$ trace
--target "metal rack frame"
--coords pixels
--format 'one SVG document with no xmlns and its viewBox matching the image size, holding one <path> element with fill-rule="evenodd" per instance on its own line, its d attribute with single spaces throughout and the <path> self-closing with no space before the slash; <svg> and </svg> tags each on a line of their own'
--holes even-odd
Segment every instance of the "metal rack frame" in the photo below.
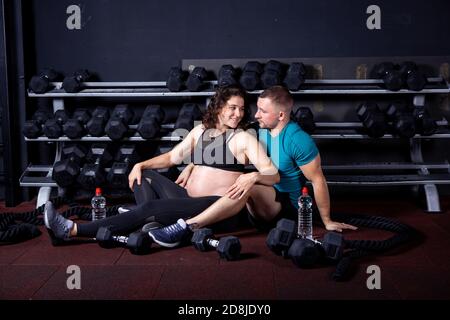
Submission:
<svg viewBox="0 0 450 320">
<path fill-rule="evenodd" d="M 445 139 L 450 138 L 450 130 L 429 136 L 416 135 L 409 139 L 411 163 L 375 163 L 323 166 L 324 170 L 413 170 L 416 174 L 386 175 L 382 176 L 368 175 L 347 175 L 346 177 L 337 175 L 327 175 L 327 180 L 330 185 L 388 186 L 393 185 L 424 185 L 428 212 L 440 212 L 439 195 L 435 184 L 450 184 L 450 169 L 448 163 L 432 164 L 424 163 L 423 158 L 421 144 L 422 139 Z M 77 93 L 67 93 L 61 88 L 62 82 L 53 82 L 54 89 L 44 94 L 36 94 L 29 91 L 27 96 L 35 98 L 40 97 L 53 98 L 53 107 L 54 111 L 64 108 L 64 98 L 89 97 L 205 97 L 207 101 L 213 94 L 218 81 L 207 81 L 205 90 L 198 92 L 170 92 L 166 87 L 166 82 L 88 82 L 84 83 L 85 88 Z M 290 92 L 294 95 L 309 95 L 324 94 L 339 95 L 344 94 L 348 95 L 381 94 L 397 95 L 401 94 L 414 95 L 413 102 L 414 107 L 424 107 L 426 94 L 450 94 L 449 84 L 442 78 L 437 78 L 428 78 L 428 86 L 419 92 L 411 91 L 403 89 L 395 92 L 380 88 L 382 80 L 357 80 L 351 79 L 329 80 L 306 80 L 302 90 Z M 51 187 L 58 187 L 59 193 L 63 192 L 51 178 L 52 166 L 40 165 L 30 165 L 21 176 L 20 185 L 24 187 L 40 187 L 37 206 L 39 206 L 49 198 Z M 370 139 L 367 135 L 357 133 L 339 132 L 349 128 L 357 129 L 363 126 L 358 122 L 349 122 L 331 123 L 319 122 L 315 124 L 319 130 L 332 128 L 337 132 L 329 133 L 316 133 L 311 135 L 315 139 Z M 28 142 L 47 142 L 52 141 L 57 143 L 57 151 L 55 157 L 55 162 L 60 160 L 62 147 L 65 141 L 112 141 L 107 137 L 94 137 L 86 136 L 79 139 L 71 139 L 64 137 L 53 139 L 42 137 L 35 139 L 24 138 Z M 158 141 L 181 141 L 182 137 L 172 136 L 165 136 L 153 140 Z M 136 134 L 122 140 L 127 141 L 147 141 Z M 46 177 L 30 177 L 29 173 L 41 172 Z M 380 139 L 394 139 L 399 138 L 391 134 L 386 134 Z M 439 126 L 448 127 L 448 122 L 444 119 L 438 122 Z M 429 172 L 436 169 L 447 171 L 439 174 Z M 262 90 L 248 92 L 250 94 L 260 94 Z M 174 127 L 169 124 L 165 127 L 169 129 Z"/>
</svg>

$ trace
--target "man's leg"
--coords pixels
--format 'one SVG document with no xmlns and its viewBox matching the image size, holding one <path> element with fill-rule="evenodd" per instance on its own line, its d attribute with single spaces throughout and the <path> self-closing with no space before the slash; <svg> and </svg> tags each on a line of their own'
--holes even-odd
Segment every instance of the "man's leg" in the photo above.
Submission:
<svg viewBox="0 0 450 320">
<path fill-rule="evenodd" d="M 247 202 L 247 207 L 252 215 L 256 218 L 265 221 L 269 221 L 278 215 L 281 210 L 281 204 L 276 201 L 276 194 L 274 188 L 270 186 L 258 185 L 254 185 L 250 190 L 248 194 L 240 199 L 231 199 L 226 196 L 223 196 L 202 212 L 196 216 L 185 221 L 189 225 L 194 225 L 193 228 L 200 228 L 215 223 L 233 216 L 240 212 Z"/>
</svg>

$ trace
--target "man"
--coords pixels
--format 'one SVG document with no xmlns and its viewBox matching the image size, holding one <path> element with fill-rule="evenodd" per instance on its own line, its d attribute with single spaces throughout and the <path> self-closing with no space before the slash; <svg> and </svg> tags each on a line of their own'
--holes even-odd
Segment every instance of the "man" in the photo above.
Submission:
<svg viewBox="0 0 450 320">
<path fill-rule="evenodd" d="M 315 200 L 322 222 L 327 230 L 341 232 L 345 229 L 356 230 L 355 226 L 333 221 L 330 216 L 330 202 L 327 184 L 321 168 L 321 158 L 316 146 L 311 137 L 300 128 L 298 124 L 290 120 L 294 101 L 288 90 L 281 86 L 275 86 L 265 90 L 258 99 L 255 117 L 259 124 L 259 139 L 261 144 L 266 147 L 269 156 L 279 171 L 281 181 L 272 187 L 257 183 L 260 173 L 254 172 L 241 175 L 229 189 L 226 195 L 198 215 L 184 221 L 179 221 L 173 225 L 150 231 L 150 235 L 158 244 L 165 245 L 172 241 L 178 241 L 185 231 L 192 230 L 206 226 L 235 215 L 246 205 L 248 210 L 255 225 L 264 229 L 274 226 L 279 219 L 285 217 L 296 218 L 298 206 L 297 202 L 306 179 L 310 181 L 313 187 Z M 182 186 L 184 178 L 177 180 Z M 179 232 L 179 236 L 172 234 Z"/>
</svg>

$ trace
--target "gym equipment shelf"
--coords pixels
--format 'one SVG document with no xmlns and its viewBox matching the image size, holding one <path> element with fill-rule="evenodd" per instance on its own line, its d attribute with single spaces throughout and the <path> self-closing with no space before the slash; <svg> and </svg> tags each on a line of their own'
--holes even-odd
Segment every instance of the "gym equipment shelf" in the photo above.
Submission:
<svg viewBox="0 0 450 320">
<path fill-rule="evenodd" d="M 429 136 L 416 135 L 409 139 L 411 163 L 373 163 L 323 166 L 329 185 L 370 186 L 411 185 L 416 186 L 423 185 L 427 202 L 427 212 L 440 212 L 439 197 L 436 184 L 450 184 L 450 169 L 448 163 L 436 164 L 428 164 L 423 162 L 421 143 L 422 139 L 450 139 L 450 131 L 447 120 L 443 119 L 437 122 L 439 127 L 437 133 Z M 218 81 L 206 81 L 204 90 L 197 92 L 182 91 L 178 92 L 170 92 L 166 87 L 166 82 L 84 82 L 84 89 L 77 93 L 67 93 L 61 88 L 62 82 L 52 82 L 54 89 L 44 94 L 38 94 L 28 91 L 28 96 L 34 98 L 52 98 L 53 104 L 53 112 L 64 108 L 64 98 L 105 97 L 203 97 L 207 98 L 213 95 Z M 328 80 L 306 80 L 301 90 L 290 92 L 294 95 L 407 95 L 413 95 L 413 106 L 418 107 L 424 107 L 426 94 L 450 94 L 450 86 L 442 77 L 428 78 L 428 85 L 422 91 L 412 91 L 404 89 L 397 91 L 386 90 L 382 88 L 382 81 L 373 79 L 363 80 L 348 79 Z M 49 198 L 51 187 L 58 187 L 59 192 L 64 192 L 51 178 L 52 166 L 46 165 L 29 165 L 20 179 L 20 185 L 24 187 L 40 187 L 37 205 L 38 207 Z M 361 132 L 362 124 L 358 122 L 322 123 L 318 122 L 316 126 L 316 133 L 312 134 L 313 139 L 374 139 Z M 62 147 L 65 142 L 74 141 L 112 141 L 108 136 L 92 137 L 88 135 L 78 139 L 70 139 L 64 136 L 57 139 L 51 139 L 42 136 L 35 139 L 24 138 L 28 142 L 55 142 L 57 146 L 55 162 L 60 160 Z M 354 170 L 368 171 L 373 170 L 414 170 L 414 174 L 362 175 L 334 174 L 335 171 L 351 171 Z M 165 135 L 152 141 L 181 141 L 182 137 L 169 135 Z M 147 141 L 135 133 L 122 141 Z M 395 135 L 386 134 L 379 139 L 401 139 Z M 247 92 L 252 95 L 260 94 L 262 90 Z M 431 170 L 443 170 L 446 172 L 430 173 Z M 166 125 L 166 129 L 172 129 L 174 125 Z M 41 173 L 40 177 L 32 176 Z"/>
<path fill-rule="evenodd" d="M 217 81 L 207 81 L 204 90 L 197 92 L 179 91 L 181 92 L 172 92 L 167 89 L 165 82 L 88 82 L 84 83 L 84 89 L 77 93 L 67 93 L 61 88 L 62 82 L 52 82 L 53 90 L 43 94 L 37 94 L 29 91 L 27 96 L 34 97 L 63 98 L 70 97 L 175 97 L 194 96 L 207 97 L 213 95 Z M 383 82 L 375 79 L 367 80 L 355 80 L 351 79 L 331 80 L 306 80 L 303 86 L 304 89 L 290 92 L 295 95 L 298 94 L 419 94 L 434 94 L 439 93 L 443 94 L 450 93 L 449 85 L 443 78 L 437 77 L 432 78 L 428 78 L 428 83 L 426 87 L 419 92 L 402 89 L 398 91 L 392 91 L 380 88 Z M 249 91 L 249 94 L 260 94 L 262 90 Z"/>
</svg>

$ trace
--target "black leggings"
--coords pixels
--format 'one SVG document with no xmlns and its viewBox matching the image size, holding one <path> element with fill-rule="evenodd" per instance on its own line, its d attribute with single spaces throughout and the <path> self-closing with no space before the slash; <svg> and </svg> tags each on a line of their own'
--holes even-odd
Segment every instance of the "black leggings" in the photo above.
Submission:
<svg viewBox="0 0 450 320">
<path fill-rule="evenodd" d="M 81 237 L 95 237 L 98 229 L 105 226 L 113 226 L 113 232 L 120 234 L 130 233 L 150 221 L 156 221 L 164 225 L 174 224 L 179 218 L 187 219 L 200 213 L 219 199 L 219 196 L 196 197 L 190 197 L 185 189 L 153 170 L 144 170 L 142 177 L 141 185 L 135 184 L 133 188 L 137 204 L 136 208 L 130 211 L 100 220 L 77 225 L 77 235 Z"/>
</svg>

